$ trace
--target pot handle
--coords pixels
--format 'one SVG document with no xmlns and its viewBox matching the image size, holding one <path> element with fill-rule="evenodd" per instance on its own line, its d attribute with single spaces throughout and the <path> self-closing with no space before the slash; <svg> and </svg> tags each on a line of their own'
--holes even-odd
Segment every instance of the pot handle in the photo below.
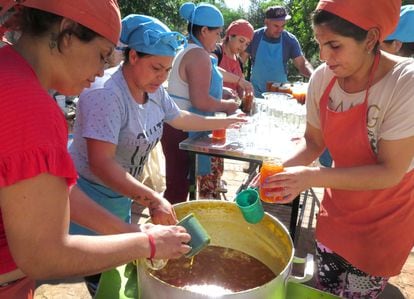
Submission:
<svg viewBox="0 0 414 299">
<path fill-rule="evenodd" d="M 308 281 L 312 279 L 314 271 L 314 262 L 313 255 L 311 254 L 307 254 L 306 258 L 293 257 L 293 263 L 296 264 L 305 264 L 304 275 L 300 277 L 301 276 L 290 276 L 288 277 L 288 281 L 300 283 L 303 283 Z"/>
</svg>

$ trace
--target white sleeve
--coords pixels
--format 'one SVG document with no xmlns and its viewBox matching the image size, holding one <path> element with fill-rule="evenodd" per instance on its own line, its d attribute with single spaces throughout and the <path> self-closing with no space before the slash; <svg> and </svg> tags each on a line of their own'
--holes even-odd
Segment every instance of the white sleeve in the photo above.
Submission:
<svg viewBox="0 0 414 299">
<path fill-rule="evenodd" d="M 314 127 L 319 129 L 321 128 L 320 115 L 320 101 L 323 94 L 333 76 L 332 71 L 331 73 L 324 63 L 314 71 L 310 79 L 306 97 L 307 121 Z"/>
<path fill-rule="evenodd" d="M 388 140 L 393 140 L 411 137 L 414 136 L 414 127 L 413 123 L 414 113 L 414 63 L 406 64 L 401 72 L 396 72 L 399 76 L 392 76 L 392 80 L 388 80 L 387 84 L 383 86 L 384 94 L 390 98 L 388 107 L 385 107 L 384 118 L 379 131 L 379 139 L 382 138 Z"/>
</svg>

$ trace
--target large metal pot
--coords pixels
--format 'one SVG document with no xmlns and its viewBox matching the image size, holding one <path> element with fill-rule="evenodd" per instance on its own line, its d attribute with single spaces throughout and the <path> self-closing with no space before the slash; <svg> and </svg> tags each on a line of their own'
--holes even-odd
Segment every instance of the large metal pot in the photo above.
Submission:
<svg viewBox="0 0 414 299">
<path fill-rule="evenodd" d="M 215 200 L 200 200 L 182 203 L 175 205 L 175 210 L 179 219 L 190 213 L 194 213 L 211 237 L 211 244 L 241 251 L 259 260 L 276 273 L 277 269 L 281 263 L 285 265 L 281 273 L 271 281 L 261 286 L 244 291 L 220 296 L 220 298 L 271 299 L 284 299 L 286 295 L 286 285 L 288 281 L 304 282 L 310 279 L 313 273 L 313 260 L 311 255 L 307 263 L 304 277 L 291 277 L 292 264 L 296 262 L 305 262 L 304 260 L 295 258 L 293 243 L 287 230 L 277 219 L 267 213 L 261 222 L 257 224 L 249 224 L 244 219 L 235 203 Z M 216 294 L 204 295 L 170 285 L 150 274 L 142 261 L 138 267 L 138 274 L 139 298 L 146 299 L 174 299 L 217 298 Z"/>
</svg>

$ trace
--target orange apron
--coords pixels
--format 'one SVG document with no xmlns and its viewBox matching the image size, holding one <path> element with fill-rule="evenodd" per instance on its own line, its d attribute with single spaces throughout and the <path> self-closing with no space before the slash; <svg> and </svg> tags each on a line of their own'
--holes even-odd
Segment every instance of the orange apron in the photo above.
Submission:
<svg viewBox="0 0 414 299">
<path fill-rule="evenodd" d="M 318 217 L 316 232 L 316 239 L 344 258 L 354 266 L 371 275 L 387 277 L 399 274 L 414 244 L 414 171 L 409 171 L 397 186 L 385 189 L 362 191 L 351 191 L 326 188 Z M 328 106 L 329 94 L 337 78 L 331 80 L 320 101 L 320 110 L 321 126 L 325 143 L 331 154 L 334 162 L 334 167 L 353 167 L 376 164 L 377 160 L 369 142 L 367 124 L 367 106 L 368 92 L 371 85 L 373 75 L 378 65 L 380 54 L 375 58 L 364 102 L 343 112 L 332 111 Z"/>
</svg>

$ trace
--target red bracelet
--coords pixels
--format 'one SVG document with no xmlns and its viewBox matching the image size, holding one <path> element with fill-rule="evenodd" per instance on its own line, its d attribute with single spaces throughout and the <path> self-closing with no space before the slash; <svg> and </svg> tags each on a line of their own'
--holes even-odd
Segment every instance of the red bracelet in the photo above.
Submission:
<svg viewBox="0 0 414 299">
<path fill-rule="evenodd" d="M 155 241 L 152 235 L 147 233 L 145 234 L 147 234 L 150 247 L 150 256 L 149 258 L 150 260 L 153 259 L 156 253 L 156 248 Z"/>
</svg>

